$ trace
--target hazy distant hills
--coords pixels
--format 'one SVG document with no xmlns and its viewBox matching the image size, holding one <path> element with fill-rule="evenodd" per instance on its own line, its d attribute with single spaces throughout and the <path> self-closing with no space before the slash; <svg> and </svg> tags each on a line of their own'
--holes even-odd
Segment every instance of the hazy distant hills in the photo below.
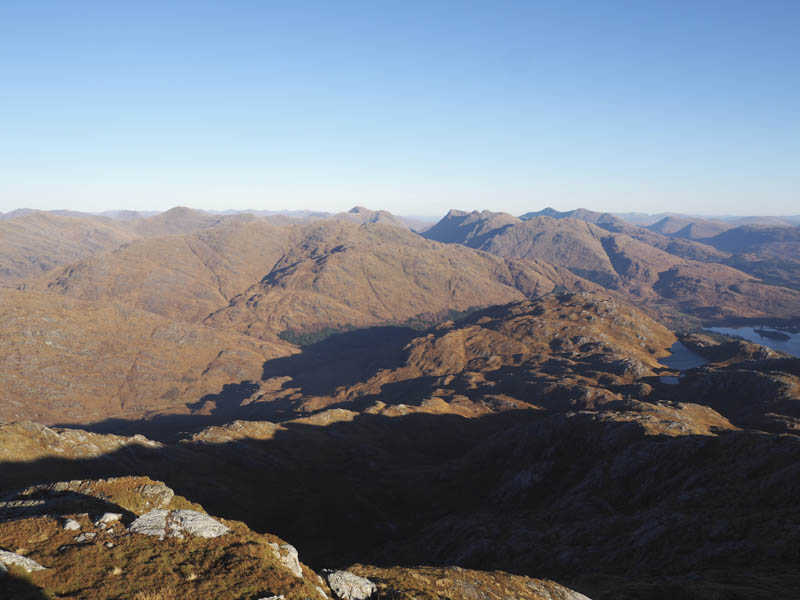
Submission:
<svg viewBox="0 0 800 600">
<path fill-rule="evenodd" d="M 732 256 L 715 248 L 688 240 L 676 245 L 669 237 L 628 224 L 615 217 L 589 211 L 572 211 L 579 218 L 547 209 L 552 216 L 528 213 L 524 220 L 500 213 L 451 211 L 447 216 L 424 234 L 427 238 L 467 245 L 499 256 L 538 260 L 563 267 L 610 290 L 621 292 L 630 300 L 667 319 L 674 319 L 681 313 L 707 319 L 731 316 L 791 316 L 797 314 L 800 307 L 800 294 L 794 290 L 761 283 L 750 275 L 724 264 Z M 690 255 L 703 260 L 691 260 Z"/>
<path fill-rule="evenodd" d="M 57 269 L 29 286 L 77 298 L 96 301 L 120 301 L 137 308 L 182 321 L 199 322 L 213 312 L 227 305 L 230 299 L 264 277 L 285 252 L 288 230 L 264 220 L 226 222 L 191 233 L 162 236 L 136 240 L 110 252 L 100 253 L 62 269 Z"/>
<path fill-rule="evenodd" d="M 69 217 L 40 212 L 33 212 L 0 222 L 0 284 L 13 284 L 23 279 L 36 276 L 57 266 L 67 264 L 105 250 L 112 250 L 137 238 L 137 234 L 123 224 L 106 219 L 91 217 Z"/>
<path fill-rule="evenodd" d="M 647 227 L 652 231 L 674 237 L 680 237 L 690 239 L 710 238 L 730 229 L 735 226 L 725 222 L 703 219 L 693 219 L 685 217 L 668 216 Z"/>
<path fill-rule="evenodd" d="M 792 289 L 800 286 L 798 227 L 754 225 L 732 226 L 730 222 L 669 215 L 645 228 L 614 215 L 581 209 L 561 212 L 549 208 L 517 217 L 505 213 L 452 211 L 422 234 L 427 239 L 484 251 L 499 257 L 538 262 L 535 287 L 514 274 L 503 274 L 501 280 L 525 294 L 557 285 L 571 290 L 583 278 L 673 319 L 684 313 L 702 318 L 723 317 L 737 312 L 742 316 L 789 316 L 797 300 Z M 339 221 L 368 226 L 378 224 L 409 232 L 401 246 L 418 238 L 404 218 L 359 206 L 335 216 L 296 210 L 294 214 L 259 214 L 253 211 L 219 214 L 179 207 L 152 216 L 121 211 L 117 220 L 99 216 L 64 216 L 52 213 L 20 211 L 0 223 L 0 284 L 49 289 L 84 299 L 114 298 L 161 315 L 196 322 L 217 311 L 264 278 L 283 255 L 292 256 L 298 251 L 292 244 L 306 244 L 308 252 L 297 261 L 320 260 L 312 251 L 318 239 L 302 240 L 303 234 L 289 234 L 292 229 Z M 327 319 L 332 324 L 373 323 L 395 313 L 382 307 L 378 300 L 363 301 L 368 295 L 403 297 L 392 292 L 362 293 L 350 268 L 351 289 L 321 294 L 312 304 L 325 299 L 326 308 L 305 308 L 293 327 L 322 327 Z M 361 298 L 358 310 L 348 306 L 345 292 Z M 405 271 L 387 288 L 404 290 Z M 441 313 L 444 297 L 430 309 L 417 312 Z M 415 301 L 414 308 L 402 312 L 405 319 L 425 303 Z M 445 257 L 426 261 L 430 264 L 447 265 Z M 387 234 L 385 245 L 398 243 L 397 237 Z M 229 310 L 241 314 L 241 305 Z M 355 313 L 372 316 L 355 319 Z M 322 229 L 332 236 L 335 228 Z M 279 287 L 288 285 L 284 276 Z"/>
</svg>

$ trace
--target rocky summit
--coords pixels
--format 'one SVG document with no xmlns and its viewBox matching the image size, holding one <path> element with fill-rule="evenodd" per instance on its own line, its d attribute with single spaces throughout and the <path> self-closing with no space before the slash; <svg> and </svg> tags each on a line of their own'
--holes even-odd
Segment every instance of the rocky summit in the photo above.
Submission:
<svg viewBox="0 0 800 600">
<path fill-rule="evenodd" d="M 0 599 L 173 600 L 211 598 L 240 600 L 521 599 L 539 600 L 796 598 L 800 581 L 800 359 L 778 347 L 799 330 L 795 225 L 747 224 L 671 215 L 643 224 L 605 213 L 546 209 L 521 215 L 453 210 L 430 229 L 383 211 L 357 207 L 346 213 L 208 213 L 180 207 L 161 214 L 84 215 L 22 211 L 4 215 L 0 225 Z M 769 333 L 773 348 L 708 329 L 735 321 Z"/>
</svg>

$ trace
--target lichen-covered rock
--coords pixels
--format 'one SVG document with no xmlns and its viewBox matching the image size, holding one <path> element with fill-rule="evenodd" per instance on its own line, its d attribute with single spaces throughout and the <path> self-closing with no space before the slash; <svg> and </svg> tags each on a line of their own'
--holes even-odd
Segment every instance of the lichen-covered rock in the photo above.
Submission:
<svg viewBox="0 0 800 600">
<path fill-rule="evenodd" d="M 335 595 L 342 600 L 366 600 L 372 597 L 377 590 L 376 585 L 366 578 L 354 574 L 348 571 L 329 571 L 325 573 L 328 584 Z"/>
<path fill-rule="evenodd" d="M 269 543 L 270 546 L 275 556 L 295 577 L 302 578 L 303 576 L 302 569 L 300 564 L 298 552 L 295 547 L 289 544 L 285 543 L 279 545 L 276 543 Z"/>
<path fill-rule="evenodd" d="M 162 509 L 156 509 L 142 515 L 132 522 L 129 528 L 131 532 L 146 535 L 158 537 L 163 540 L 166 535 L 167 522 L 167 518 L 169 511 Z"/>
<path fill-rule="evenodd" d="M 174 493 L 172 489 L 161 483 L 147 484 L 140 486 L 137 490 L 143 499 L 151 506 L 158 508 L 162 508 L 168 506 L 174 497 Z"/>
<path fill-rule="evenodd" d="M 40 571 L 46 569 L 42 565 L 31 559 L 13 552 L 0 550 L 0 563 L 3 563 L 6 567 L 13 565 L 18 566 L 30 573 L 34 571 Z"/>
</svg>

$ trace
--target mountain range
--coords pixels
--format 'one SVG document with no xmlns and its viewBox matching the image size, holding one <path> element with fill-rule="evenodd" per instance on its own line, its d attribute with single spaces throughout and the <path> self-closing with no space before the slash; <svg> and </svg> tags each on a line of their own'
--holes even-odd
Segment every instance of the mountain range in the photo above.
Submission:
<svg viewBox="0 0 800 600">
<path fill-rule="evenodd" d="M 19 211 L 0 216 L 0 571 L 6 596 L 17 598 L 348 598 L 757 598 L 792 597 L 799 585 L 800 359 L 747 341 L 709 333 L 704 327 L 724 322 L 766 323 L 792 331 L 800 325 L 800 229 L 789 220 L 749 222 L 670 215 L 648 222 L 631 215 L 546 209 L 515 216 L 501 212 L 453 210 L 432 225 L 361 207 L 343 213 L 236 211 L 213 213 L 180 207 L 158 214 Z M 681 352 L 692 358 L 692 368 L 675 366 Z"/>
</svg>

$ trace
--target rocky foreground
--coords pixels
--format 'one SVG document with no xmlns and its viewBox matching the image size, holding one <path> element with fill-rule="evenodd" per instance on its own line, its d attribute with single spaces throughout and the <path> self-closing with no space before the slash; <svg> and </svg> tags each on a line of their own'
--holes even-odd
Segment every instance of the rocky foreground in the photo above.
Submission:
<svg viewBox="0 0 800 600">
<path fill-rule="evenodd" d="M 7 494 L 0 503 L 4 520 L 0 528 L 0 558 L 0 597 L 17 599 L 58 598 L 131 598 L 139 600 L 167 600 L 189 598 L 274 599 L 327 599 L 360 600 L 386 598 L 446 598 L 510 597 L 537 600 L 580 600 L 586 597 L 555 583 L 497 572 L 487 573 L 456 568 L 381 568 L 355 564 L 350 570 L 321 570 L 319 574 L 301 562 L 296 548 L 271 534 L 257 534 L 240 522 L 214 518 L 161 483 L 142 477 L 124 477 L 102 480 L 78 480 L 34 486 Z"/>
</svg>

